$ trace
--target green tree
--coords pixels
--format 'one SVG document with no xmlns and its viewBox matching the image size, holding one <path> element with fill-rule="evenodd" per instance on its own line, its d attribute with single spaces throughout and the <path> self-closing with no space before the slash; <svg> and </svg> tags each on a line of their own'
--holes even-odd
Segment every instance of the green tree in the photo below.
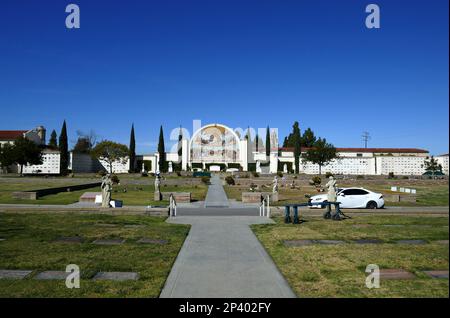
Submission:
<svg viewBox="0 0 450 318">
<path fill-rule="evenodd" d="M 159 161 L 159 168 L 160 172 L 166 172 L 167 170 L 165 151 L 164 137 L 163 132 L 163 128 L 161 124 L 160 128 L 159 141 L 158 145 Z"/>
<path fill-rule="evenodd" d="M 131 132 L 130 134 L 129 153 L 130 166 L 129 169 L 130 172 L 136 172 L 136 159 L 135 146 L 136 148 L 135 141 L 135 137 L 134 124 L 132 124 Z"/>
<path fill-rule="evenodd" d="M 92 149 L 92 145 L 87 137 L 83 136 L 79 136 L 77 142 L 73 148 L 73 152 L 78 153 L 82 153 L 89 154 Z"/>
<path fill-rule="evenodd" d="M 182 157 L 182 141 L 183 137 L 182 132 L 182 128 L 180 125 L 178 140 L 178 156 Z"/>
<path fill-rule="evenodd" d="M 271 151 L 270 146 L 271 148 L 270 141 L 270 131 L 269 126 L 267 126 L 266 135 L 266 141 L 265 145 L 266 149 L 266 156 L 270 156 L 270 149 Z"/>
<path fill-rule="evenodd" d="M 50 137 L 49 143 L 48 146 L 53 149 L 57 149 L 58 148 L 57 139 L 57 134 L 55 130 L 52 130 Z"/>
<path fill-rule="evenodd" d="M 69 161 L 68 141 L 67 132 L 66 121 L 64 120 L 59 138 L 60 161 L 60 165 L 61 173 L 63 175 L 67 174 Z"/>
<path fill-rule="evenodd" d="M 258 133 L 256 133 L 255 142 L 255 149 L 257 153 L 259 150 L 259 137 Z"/>
<path fill-rule="evenodd" d="M 96 159 L 105 161 L 109 167 L 109 171 L 112 175 L 113 171 L 113 163 L 116 162 L 125 164 L 128 160 L 129 150 L 127 146 L 122 144 L 107 140 L 104 140 L 96 145 L 91 152 L 92 157 L 96 158 Z"/>
<path fill-rule="evenodd" d="M 6 144 L 2 147 L 0 159 L 2 167 L 6 167 L 12 164 L 20 165 L 20 175 L 23 175 L 23 165 L 38 165 L 42 164 L 42 148 L 32 141 L 22 136 L 15 140 L 13 145 Z"/>
<path fill-rule="evenodd" d="M 312 147 L 308 149 L 303 157 L 303 162 L 311 162 L 319 165 L 319 174 L 321 174 L 322 165 L 323 166 L 329 163 L 333 159 L 337 158 L 337 154 L 336 149 L 332 144 L 327 142 L 325 138 L 321 138 L 319 137 Z"/>
<path fill-rule="evenodd" d="M 301 134 L 299 124 L 296 120 L 293 126 L 293 133 L 292 131 L 293 136 L 294 150 L 295 170 L 297 174 L 299 171 L 300 162 L 301 150 Z"/>
<path fill-rule="evenodd" d="M 442 165 L 438 163 L 438 161 L 433 157 L 435 156 L 430 156 L 432 157 L 428 160 L 425 160 L 424 165 L 425 163 L 425 170 L 431 172 L 433 179 L 436 172 L 442 172 Z"/>
<path fill-rule="evenodd" d="M 316 135 L 315 137 L 313 130 L 312 132 L 311 128 L 307 128 L 304 132 L 301 138 L 301 146 L 304 147 L 308 148 L 313 147 L 315 143 L 317 140 Z"/>
</svg>

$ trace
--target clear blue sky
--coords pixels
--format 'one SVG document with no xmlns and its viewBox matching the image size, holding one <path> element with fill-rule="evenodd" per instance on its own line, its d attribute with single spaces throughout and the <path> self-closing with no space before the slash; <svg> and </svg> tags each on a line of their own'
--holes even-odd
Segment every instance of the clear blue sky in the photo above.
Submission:
<svg viewBox="0 0 450 318">
<path fill-rule="evenodd" d="M 76 141 L 76 130 L 94 130 L 100 137 L 128 144 L 131 124 L 135 124 L 138 153 L 147 153 L 156 149 L 160 124 L 164 126 L 167 142 L 170 130 L 181 125 L 192 130 L 192 120 L 199 119 L 204 123 L 219 122 L 233 127 L 277 127 L 282 138 L 289 133 L 294 120 L 299 121 L 302 130 L 309 127 L 339 147 L 361 147 L 361 133 L 368 130 L 372 137 L 370 147 L 415 147 L 429 149 L 433 154 L 448 153 L 449 112 L 448 75 L 448 0 L 412 1 L 384 1 L 218 0 L 198 1 L 190 0 L 128 1 L 72 0 L 47 1 L 2 0 L 0 4 L 0 129 L 26 129 L 41 125 L 59 133 L 63 119 L 67 120 L 70 142 Z M 381 8 L 381 30 L 365 29 L 365 5 L 376 2 Z M 70 3 L 79 4 L 81 11 L 81 29 L 70 30 L 65 27 L 65 6 Z"/>
</svg>

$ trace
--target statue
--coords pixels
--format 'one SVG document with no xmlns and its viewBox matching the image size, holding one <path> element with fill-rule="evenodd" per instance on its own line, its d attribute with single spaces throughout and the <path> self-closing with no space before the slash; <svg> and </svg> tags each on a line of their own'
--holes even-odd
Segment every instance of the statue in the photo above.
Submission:
<svg viewBox="0 0 450 318">
<path fill-rule="evenodd" d="M 155 176 L 155 182 L 154 187 L 155 185 L 154 200 L 156 201 L 160 201 L 161 199 L 161 195 L 160 188 L 161 180 L 159 172 L 157 172 Z"/>
<path fill-rule="evenodd" d="M 278 180 L 277 176 L 275 176 L 273 182 L 272 181 L 273 185 L 273 191 L 271 192 L 275 193 L 278 193 Z"/>
<path fill-rule="evenodd" d="M 336 181 L 333 176 L 330 176 L 328 181 L 325 186 L 327 187 L 328 191 L 327 198 L 329 202 L 336 202 L 337 198 L 336 193 Z"/>
<path fill-rule="evenodd" d="M 102 177 L 101 189 L 102 191 L 102 207 L 107 208 L 111 207 L 110 206 L 111 197 L 112 187 L 112 181 L 111 176 L 112 175 L 108 174 Z"/>
<path fill-rule="evenodd" d="M 325 186 L 328 190 L 327 198 L 328 202 L 336 202 L 337 200 L 336 187 L 336 181 L 333 176 L 330 176 L 328 181 Z M 324 215 L 326 219 L 327 218 L 331 217 L 332 219 L 336 219 L 339 217 L 338 214 L 338 210 L 335 205 L 335 207 L 333 215 L 331 215 L 331 205 L 328 205 L 327 211 L 326 211 Z"/>
<path fill-rule="evenodd" d="M 257 173 L 261 173 L 261 165 L 259 160 L 257 160 L 256 165 L 256 171 Z"/>
</svg>

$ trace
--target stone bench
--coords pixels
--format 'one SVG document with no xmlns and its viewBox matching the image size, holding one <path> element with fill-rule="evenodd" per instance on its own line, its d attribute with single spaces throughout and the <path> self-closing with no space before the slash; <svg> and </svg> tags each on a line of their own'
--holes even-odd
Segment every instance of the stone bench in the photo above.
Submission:
<svg viewBox="0 0 450 318">
<path fill-rule="evenodd" d="M 417 196 L 414 194 L 383 194 L 384 200 L 387 202 L 411 202 L 415 203 L 417 199 Z"/>
<path fill-rule="evenodd" d="M 190 203 L 191 201 L 191 192 L 162 192 L 162 199 L 168 201 L 170 197 L 171 193 L 173 195 L 176 202 L 177 203 Z"/>
<path fill-rule="evenodd" d="M 261 203 L 262 192 L 243 192 L 242 195 L 242 203 Z"/>
<path fill-rule="evenodd" d="M 99 195 L 101 196 L 102 195 L 101 192 L 85 192 L 81 197 L 80 195 L 79 202 L 88 202 L 95 203 L 96 196 Z"/>
</svg>

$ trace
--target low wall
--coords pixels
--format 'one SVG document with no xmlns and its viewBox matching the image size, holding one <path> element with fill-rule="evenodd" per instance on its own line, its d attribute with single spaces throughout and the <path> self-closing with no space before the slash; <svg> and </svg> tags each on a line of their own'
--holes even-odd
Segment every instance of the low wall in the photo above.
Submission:
<svg viewBox="0 0 450 318">
<path fill-rule="evenodd" d="M 383 196 L 385 201 L 388 202 L 411 202 L 415 203 L 417 201 L 417 197 L 416 195 L 406 194 L 384 194 Z"/>
<path fill-rule="evenodd" d="M 162 196 L 162 200 L 169 200 L 171 194 L 173 195 L 176 202 L 177 203 L 190 203 L 191 201 L 191 192 L 161 192 Z"/>
<path fill-rule="evenodd" d="M 92 188 L 93 187 L 100 187 L 101 182 L 92 183 L 77 185 L 72 185 L 60 187 L 51 188 L 34 190 L 13 192 L 12 194 L 12 198 L 17 199 L 21 199 L 36 200 L 40 197 L 52 194 L 56 194 L 62 192 L 68 192 L 75 191 Z"/>
</svg>

